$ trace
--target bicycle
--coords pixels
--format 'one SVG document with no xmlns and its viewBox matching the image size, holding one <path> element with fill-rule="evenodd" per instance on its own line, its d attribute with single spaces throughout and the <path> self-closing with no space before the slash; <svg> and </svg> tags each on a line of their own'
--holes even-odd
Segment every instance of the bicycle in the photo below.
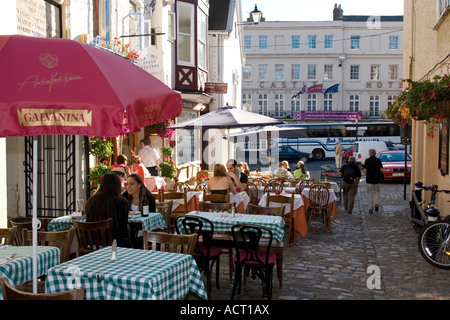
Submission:
<svg viewBox="0 0 450 320">
<path fill-rule="evenodd" d="M 422 182 L 418 181 L 414 183 L 416 187 L 425 190 L 431 190 L 431 199 L 426 207 L 425 212 L 427 219 L 425 225 L 420 234 L 418 240 L 419 251 L 425 259 L 428 262 L 434 266 L 445 269 L 450 269 L 450 216 L 447 216 L 443 219 L 441 218 L 439 210 L 435 205 L 437 194 L 443 192 L 450 195 L 450 190 L 439 190 L 437 185 L 423 186 Z M 423 205 L 425 203 L 420 201 L 419 205 Z"/>
</svg>

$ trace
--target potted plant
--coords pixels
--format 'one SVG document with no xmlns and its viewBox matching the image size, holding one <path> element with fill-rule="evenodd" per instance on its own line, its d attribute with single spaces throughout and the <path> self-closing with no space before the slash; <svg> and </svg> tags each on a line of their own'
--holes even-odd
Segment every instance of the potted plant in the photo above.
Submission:
<svg viewBox="0 0 450 320">
<path fill-rule="evenodd" d="M 105 160 L 94 167 L 90 169 L 89 176 L 90 181 L 91 181 L 93 186 L 99 186 L 103 177 L 107 172 L 108 174 L 111 170 L 109 166 L 108 167 L 108 162 Z"/>
<path fill-rule="evenodd" d="M 428 136 L 433 137 L 437 125 L 442 122 L 444 117 L 450 116 L 450 113 L 448 101 L 450 100 L 450 79 L 448 75 L 442 76 L 435 76 L 432 81 L 428 80 L 420 81 L 414 81 L 410 79 L 406 79 L 406 89 L 398 96 L 396 100 L 385 112 L 385 117 L 389 119 L 403 127 L 411 123 L 412 120 L 423 120 L 427 126 Z"/>
<path fill-rule="evenodd" d="M 113 153 L 113 146 L 111 142 L 106 139 L 98 137 L 91 137 L 89 141 L 89 153 L 97 158 L 97 160 L 102 158 L 106 158 L 110 157 Z"/>
<path fill-rule="evenodd" d="M 161 122 L 160 122 L 146 127 L 147 133 L 149 135 L 157 135 L 170 141 L 174 140 L 174 129 L 166 128 L 174 123 L 172 120 L 166 120 Z"/>
<path fill-rule="evenodd" d="M 174 161 L 171 157 L 173 150 L 171 147 L 163 147 L 162 149 L 163 161 L 161 161 L 159 165 L 161 174 L 161 176 L 165 178 L 166 186 L 167 190 L 172 190 L 175 184 L 176 183 L 172 180 L 177 177 L 177 171 L 176 166 Z"/>
</svg>

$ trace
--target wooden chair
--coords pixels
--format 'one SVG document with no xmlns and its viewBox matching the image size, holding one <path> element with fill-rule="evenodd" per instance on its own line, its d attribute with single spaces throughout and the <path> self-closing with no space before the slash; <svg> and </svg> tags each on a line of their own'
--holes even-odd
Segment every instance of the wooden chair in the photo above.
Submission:
<svg viewBox="0 0 450 320">
<path fill-rule="evenodd" d="M 230 197 L 229 190 L 227 190 L 227 194 L 226 195 L 220 194 L 207 194 L 205 189 L 204 191 L 203 189 L 203 202 L 222 203 L 229 203 L 230 201 Z"/>
<path fill-rule="evenodd" d="M 294 229 L 293 222 L 294 200 L 294 193 L 290 196 L 278 195 L 272 195 L 269 193 L 267 194 L 266 203 L 266 207 L 270 207 L 270 202 L 278 203 L 283 205 L 284 207 L 287 203 L 288 205 L 288 210 L 285 209 L 284 219 L 285 223 L 288 227 L 288 244 L 290 244 L 294 242 Z"/>
<path fill-rule="evenodd" d="M 232 234 L 236 251 L 235 260 L 235 278 L 232 290 L 231 300 L 234 300 L 236 293 L 240 293 L 242 272 L 246 272 L 247 269 L 252 271 L 252 275 L 257 276 L 262 282 L 263 298 L 266 297 L 271 301 L 272 293 L 272 278 L 273 268 L 276 262 L 276 254 L 271 251 L 271 246 L 273 239 L 273 235 L 271 230 L 262 226 L 235 224 L 232 228 Z M 269 235 L 267 243 L 264 249 L 260 249 L 260 241 L 264 230 Z"/>
<path fill-rule="evenodd" d="M 79 256 L 89 253 L 107 246 L 112 246 L 112 225 L 113 227 L 112 217 L 106 220 L 95 222 L 82 222 L 72 217 L 72 221 L 75 228 L 76 234 L 78 239 L 79 247 Z"/>
<path fill-rule="evenodd" d="M 159 232 L 152 232 L 144 229 L 143 234 L 143 246 L 144 250 L 162 251 L 167 252 L 180 253 L 192 255 L 194 254 L 195 245 L 197 241 L 197 234 L 184 235 Z"/>
<path fill-rule="evenodd" d="M 14 245 L 19 246 L 23 245 L 23 239 L 22 230 L 25 229 L 32 230 L 32 223 L 31 221 L 27 222 L 15 222 L 11 220 L 9 220 L 9 223 L 11 226 L 12 227 L 16 226 L 17 227 L 16 234 L 16 239 Z"/>
<path fill-rule="evenodd" d="M 192 186 L 185 182 L 181 182 L 177 181 L 175 187 L 175 191 L 181 192 L 185 190 L 183 189 L 187 189 L 187 191 L 191 191 L 193 189 Z"/>
<path fill-rule="evenodd" d="M 85 292 L 85 288 L 83 287 L 75 289 L 62 292 L 52 293 L 31 293 L 20 291 L 11 286 L 8 279 L 5 277 L 0 277 L 0 288 L 2 292 L 3 296 L 3 300 L 84 300 Z"/>
<path fill-rule="evenodd" d="M 246 191 L 250 199 L 249 205 L 250 204 L 257 204 L 259 203 L 258 192 L 258 187 L 252 182 L 248 182 Z"/>
<path fill-rule="evenodd" d="M 60 263 L 64 263 L 70 259 L 70 252 L 75 232 L 75 228 L 71 228 L 66 230 L 57 232 L 53 232 L 37 231 L 37 241 L 39 246 L 52 246 L 60 248 Z M 27 246 L 32 246 L 32 235 L 33 231 L 25 229 L 23 231 L 23 244 Z"/>
<path fill-rule="evenodd" d="M 206 182 L 198 182 L 195 186 L 195 191 L 202 191 L 206 190 L 207 186 Z"/>
<path fill-rule="evenodd" d="M 264 193 L 270 192 L 275 193 L 278 191 L 281 193 L 284 189 L 284 186 L 278 181 L 273 180 L 275 181 L 270 181 L 265 185 L 264 189 Z"/>
<path fill-rule="evenodd" d="M 158 202 L 154 205 L 156 205 L 156 209 L 163 217 L 166 223 L 167 228 L 166 231 L 171 232 L 169 231 L 173 230 L 173 225 L 171 219 L 173 200 L 169 200 L 162 202 Z"/>
<path fill-rule="evenodd" d="M 235 203 L 215 203 L 203 202 L 203 201 L 199 203 L 199 210 L 202 211 L 206 212 L 211 211 L 224 211 L 231 212 L 232 209 L 235 205 Z"/>
<path fill-rule="evenodd" d="M 306 179 L 301 181 L 298 187 L 298 189 L 300 193 L 302 192 L 304 188 L 310 188 L 317 183 L 315 180 L 310 179 Z"/>
<path fill-rule="evenodd" d="M 328 207 L 329 194 L 329 190 L 324 185 L 316 184 L 310 188 L 309 193 L 309 197 L 310 205 L 307 213 L 308 225 L 310 225 L 313 216 L 321 216 L 324 225 L 326 229 L 330 229 L 331 212 Z"/>
<path fill-rule="evenodd" d="M 16 239 L 16 236 L 17 226 L 15 226 L 11 228 L 0 228 L 0 244 L 7 245 L 13 245 Z"/>
<path fill-rule="evenodd" d="M 285 207 L 284 206 L 276 207 L 267 207 L 251 204 L 249 202 L 248 209 L 248 213 L 251 214 L 266 215 L 279 216 L 284 218 L 284 211 Z"/>
<path fill-rule="evenodd" d="M 187 190 L 186 188 L 181 192 L 162 192 L 161 194 L 161 198 L 163 202 L 167 200 L 170 200 L 183 199 L 184 202 L 185 214 L 187 213 Z"/>
<path fill-rule="evenodd" d="M 159 190 L 156 192 L 151 192 L 156 202 L 157 201 L 164 201 L 162 200 L 161 200 L 161 196 L 162 192 L 163 191 Z"/>
</svg>

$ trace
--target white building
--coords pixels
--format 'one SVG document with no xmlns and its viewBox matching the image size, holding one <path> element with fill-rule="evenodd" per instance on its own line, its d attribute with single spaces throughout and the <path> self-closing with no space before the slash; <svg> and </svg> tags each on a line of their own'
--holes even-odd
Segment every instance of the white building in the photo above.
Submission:
<svg viewBox="0 0 450 320">
<path fill-rule="evenodd" d="M 330 14 L 331 21 L 262 21 L 258 24 L 247 24 L 244 29 L 244 41 L 246 61 L 243 67 L 242 96 L 243 109 L 283 119 L 288 123 L 299 119 L 300 114 L 293 111 L 360 111 L 363 119 L 385 119 L 382 113 L 401 90 L 402 64 L 402 34 L 403 16 L 344 16 L 339 4 Z M 314 93 L 305 93 L 293 98 L 305 85 L 307 90 L 314 85 L 322 85 L 322 90 Z M 325 94 L 325 90 L 337 84 L 338 91 Z M 310 117 L 302 120 L 314 119 L 309 112 Z M 270 19 L 270 12 L 266 18 Z"/>
</svg>

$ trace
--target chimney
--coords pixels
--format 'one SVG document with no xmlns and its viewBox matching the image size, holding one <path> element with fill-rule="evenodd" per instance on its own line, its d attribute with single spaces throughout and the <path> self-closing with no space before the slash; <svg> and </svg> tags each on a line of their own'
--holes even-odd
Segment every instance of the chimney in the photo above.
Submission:
<svg viewBox="0 0 450 320">
<path fill-rule="evenodd" d="M 342 20 L 343 20 L 343 10 L 341 8 L 341 4 L 337 5 L 337 3 L 335 3 L 333 13 L 333 21 Z"/>
</svg>

